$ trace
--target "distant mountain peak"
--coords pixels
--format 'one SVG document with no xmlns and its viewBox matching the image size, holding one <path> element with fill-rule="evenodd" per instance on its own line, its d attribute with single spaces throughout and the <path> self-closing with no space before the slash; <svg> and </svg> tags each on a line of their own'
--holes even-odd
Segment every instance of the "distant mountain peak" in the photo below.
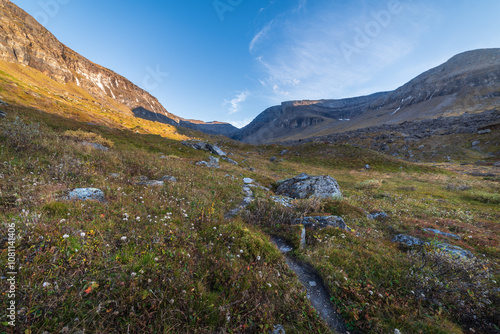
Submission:
<svg viewBox="0 0 500 334">
<path fill-rule="evenodd" d="M 367 96 L 334 100 L 319 100 L 287 101 L 278 106 L 269 108 L 259 115 L 249 124 L 234 134 L 233 138 L 250 143 L 259 144 L 324 136 L 369 127 L 435 118 L 442 116 L 457 116 L 467 112 L 476 113 L 500 107 L 500 48 L 469 51 L 456 55 L 443 64 L 425 72 L 394 91 L 377 93 Z"/>
</svg>

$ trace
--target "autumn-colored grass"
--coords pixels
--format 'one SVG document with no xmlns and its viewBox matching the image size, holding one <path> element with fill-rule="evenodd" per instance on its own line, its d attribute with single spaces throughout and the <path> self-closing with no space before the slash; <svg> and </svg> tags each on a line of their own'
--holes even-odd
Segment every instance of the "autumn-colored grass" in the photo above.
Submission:
<svg viewBox="0 0 500 334">
<path fill-rule="evenodd" d="M 492 333 L 498 330 L 499 299 L 493 292 L 499 289 L 500 210 L 496 201 L 500 188 L 498 181 L 468 174 L 467 166 L 461 166 L 460 172 L 426 164 L 411 163 L 364 149 L 319 143 L 291 148 L 281 156 L 281 146 L 252 146 L 220 138 L 206 138 L 220 145 L 239 165 L 235 166 L 221 160 L 221 169 L 207 169 L 193 164 L 208 157 L 208 153 L 188 148 L 173 138 L 80 122 L 19 105 L 6 108 L 8 116 L 0 121 L 0 234 L 6 236 L 9 223 L 16 228 L 17 310 L 16 328 L 2 326 L 0 333 L 52 333 L 81 331 L 100 333 L 267 333 L 277 324 L 283 325 L 287 333 L 329 333 L 328 329 L 311 306 L 295 274 L 288 269 L 284 258 L 272 244 L 268 235 L 279 235 L 296 247 L 292 255 L 315 266 L 331 293 L 333 302 L 345 319 L 352 333 L 393 333 L 396 328 L 405 333 Z M 487 301 L 476 296 L 477 290 L 462 293 L 464 308 L 446 292 L 459 287 L 450 283 L 428 298 L 416 294 L 427 294 L 418 275 L 408 275 L 422 260 L 413 258 L 411 251 L 390 242 L 400 232 L 432 242 L 442 241 L 471 250 L 483 267 L 467 267 L 489 293 Z M 253 188 L 256 200 L 237 217 L 226 221 L 223 216 L 242 201 L 242 177 L 251 177 L 261 186 L 275 189 L 277 181 L 300 174 L 331 175 L 339 182 L 344 198 L 340 200 L 317 200 L 295 201 L 295 208 L 285 208 L 269 199 L 272 193 L 260 188 Z M 308 230 L 305 250 L 298 249 L 301 226 L 290 226 L 290 220 L 303 215 L 341 215 L 353 232 L 334 229 Z M 66 190 L 80 187 L 94 187 L 104 190 L 106 202 L 85 202 L 65 201 L 62 197 Z M 68 134 L 79 132 L 112 144 L 107 152 L 83 144 Z M 147 187 L 136 184 L 141 175 L 156 181 L 166 175 L 174 176 L 178 182 L 165 184 L 161 187 Z M 438 278 L 439 268 L 462 268 L 439 258 L 429 257 L 438 264 L 422 269 Z M 460 240 L 447 239 L 424 232 L 422 228 L 433 228 L 460 236 Z M 387 212 L 389 219 L 381 221 L 367 219 L 366 212 Z M 5 267 L 7 260 L 6 239 L 1 240 L 0 264 Z M 1 312 L 0 324 L 8 321 Z M 9 300 L 3 293 L 2 306 Z"/>
</svg>

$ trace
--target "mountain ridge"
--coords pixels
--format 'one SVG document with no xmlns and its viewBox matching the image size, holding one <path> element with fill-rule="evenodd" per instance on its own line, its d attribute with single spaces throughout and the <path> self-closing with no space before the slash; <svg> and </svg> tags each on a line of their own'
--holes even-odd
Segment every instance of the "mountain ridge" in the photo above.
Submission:
<svg viewBox="0 0 500 334">
<path fill-rule="evenodd" d="M 260 144 L 320 137 L 385 124 L 396 124 L 408 121 L 416 121 L 431 118 L 461 115 L 466 112 L 473 113 L 500 107 L 500 49 L 478 49 L 456 55 L 443 64 L 425 72 L 393 91 L 376 93 L 371 95 L 337 100 L 299 101 L 287 101 L 278 106 L 270 107 L 256 117 L 251 123 L 234 134 L 231 138 L 254 144 Z"/>
<path fill-rule="evenodd" d="M 200 121 L 192 122 L 171 113 L 153 96 L 121 75 L 109 69 L 95 63 L 76 52 L 62 43 L 49 31 L 23 10 L 8 0 L 0 0 L 0 59 L 8 62 L 30 67 L 39 71 L 61 84 L 74 84 L 83 89 L 106 108 L 117 110 L 127 116 L 135 117 L 137 113 L 133 110 L 146 110 L 155 114 L 164 123 L 175 126 L 182 126 L 195 130 L 206 132 L 214 132 L 213 128 L 226 128 L 225 132 L 234 130 L 230 124 L 223 125 L 207 123 Z"/>
</svg>

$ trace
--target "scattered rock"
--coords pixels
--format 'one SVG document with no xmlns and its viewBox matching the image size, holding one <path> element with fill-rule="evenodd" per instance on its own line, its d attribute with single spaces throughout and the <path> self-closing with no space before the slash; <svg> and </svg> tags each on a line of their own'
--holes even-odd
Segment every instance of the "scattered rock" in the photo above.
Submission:
<svg viewBox="0 0 500 334">
<path fill-rule="evenodd" d="M 153 180 L 149 180 L 147 181 L 140 181 L 135 184 L 140 185 L 141 185 L 149 187 L 161 187 L 165 184 L 164 183 L 163 181 Z"/>
<path fill-rule="evenodd" d="M 204 166 L 210 168 L 220 168 L 219 163 L 219 158 L 217 158 L 210 156 L 209 158 L 209 162 L 203 161 L 197 162 L 196 165 L 199 166 Z"/>
<path fill-rule="evenodd" d="M 239 164 L 235 161 L 227 157 L 222 156 L 224 157 L 221 158 L 225 161 L 230 163 L 234 165 L 238 165 Z"/>
<path fill-rule="evenodd" d="M 479 135 L 491 133 L 491 129 L 484 129 L 486 130 L 482 130 L 478 131 L 478 133 Z"/>
<path fill-rule="evenodd" d="M 287 253 L 292 251 L 293 249 L 294 248 L 285 241 L 279 238 L 275 237 L 271 237 L 272 242 L 273 242 L 281 253 Z"/>
<path fill-rule="evenodd" d="M 245 184 L 251 184 L 255 181 L 253 179 L 249 178 L 244 178 L 243 181 Z"/>
<path fill-rule="evenodd" d="M 371 169 L 371 166 L 367 164 L 366 166 L 365 164 L 365 169 Z"/>
<path fill-rule="evenodd" d="M 256 169 L 252 167 L 251 166 L 248 170 L 252 172 L 256 171 L 254 170 Z"/>
<path fill-rule="evenodd" d="M 0 118 L 2 118 L 6 117 L 7 113 L 5 112 L 0 110 Z"/>
<path fill-rule="evenodd" d="M 425 244 L 423 241 L 418 238 L 407 235 L 401 234 L 396 236 L 391 240 L 394 242 L 403 244 L 409 247 L 416 246 L 421 246 Z"/>
<path fill-rule="evenodd" d="M 177 179 L 175 177 L 167 175 L 163 176 L 160 180 L 166 182 L 177 182 Z"/>
<path fill-rule="evenodd" d="M 138 177 L 139 181 L 146 181 L 150 179 L 146 176 L 140 176 Z"/>
<path fill-rule="evenodd" d="M 367 216 L 369 217 L 367 218 L 381 221 L 389 219 L 389 216 L 384 212 L 373 212 Z"/>
<path fill-rule="evenodd" d="M 280 152 L 280 155 L 284 155 L 289 152 L 288 150 L 284 150 Z"/>
<path fill-rule="evenodd" d="M 86 146 L 90 146 L 98 150 L 104 151 L 105 152 L 109 150 L 109 148 L 97 143 L 87 142 L 82 142 L 81 144 Z"/>
<path fill-rule="evenodd" d="M 310 281 L 309 284 L 311 287 L 314 287 L 318 284 L 314 281 Z"/>
<path fill-rule="evenodd" d="M 226 156 L 227 154 L 218 147 L 218 146 L 199 141 L 183 141 L 182 144 L 197 150 L 202 150 L 207 151 L 219 156 Z"/>
<path fill-rule="evenodd" d="M 458 240 L 462 239 L 457 235 L 449 233 L 442 232 L 436 229 L 426 228 L 422 229 L 427 232 L 433 233 L 439 235 L 450 238 L 453 238 L 457 240 Z"/>
<path fill-rule="evenodd" d="M 495 167 L 500 167 L 500 161 L 496 162 L 492 165 Z"/>
<path fill-rule="evenodd" d="M 291 224 L 301 224 L 305 226 L 305 227 L 320 228 L 333 227 L 348 231 L 352 230 L 347 226 L 345 222 L 341 217 L 335 216 L 315 216 L 313 217 L 307 217 L 296 219 Z"/>
<path fill-rule="evenodd" d="M 120 176 L 120 174 L 116 173 L 111 173 L 110 172 L 109 177 L 114 178 L 119 178 Z"/>
<path fill-rule="evenodd" d="M 478 141 L 473 141 L 472 144 L 473 148 L 475 146 L 477 146 L 482 142 Z"/>
<path fill-rule="evenodd" d="M 104 194 L 102 190 L 94 188 L 78 188 L 72 190 L 68 192 L 67 197 L 68 200 L 79 200 L 83 201 L 90 200 L 105 201 Z"/>
<path fill-rule="evenodd" d="M 338 183 L 330 176 L 310 176 L 304 173 L 294 178 L 286 180 L 278 187 L 277 194 L 286 196 L 297 199 L 302 199 L 312 197 L 327 198 L 336 197 L 341 198 L 342 196 Z"/>
<path fill-rule="evenodd" d="M 269 332 L 271 333 L 269 334 L 286 334 L 284 329 L 282 325 L 275 325 L 273 330 Z"/>
<path fill-rule="evenodd" d="M 474 256 L 470 251 L 462 249 L 461 247 L 455 246 L 445 243 L 433 243 L 425 242 L 418 238 L 407 235 L 401 234 L 394 237 L 392 241 L 403 244 L 410 247 L 414 246 L 418 246 L 427 245 L 437 248 L 452 255 L 461 257 L 466 258 L 473 258 Z"/>
<path fill-rule="evenodd" d="M 401 334 L 401 332 L 397 329 L 395 329 L 394 332 L 394 334 Z"/>
<path fill-rule="evenodd" d="M 270 162 L 276 162 L 278 159 L 277 158 L 273 156 L 273 157 L 270 158 Z"/>
<path fill-rule="evenodd" d="M 7 106 L 9 105 L 5 102 L 1 100 L 0 101 L 0 106 Z"/>
<path fill-rule="evenodd" d="M 252 202 L 254 198 L 253 193 L 251 189 L 248 185 L 244 185 L 242 188 L 245 195 L 245 196 L 242 202 L 235 208 L 225 215 L 225 218 L 228 219 L 232 218 L 245 208 Z"/>
</svg>

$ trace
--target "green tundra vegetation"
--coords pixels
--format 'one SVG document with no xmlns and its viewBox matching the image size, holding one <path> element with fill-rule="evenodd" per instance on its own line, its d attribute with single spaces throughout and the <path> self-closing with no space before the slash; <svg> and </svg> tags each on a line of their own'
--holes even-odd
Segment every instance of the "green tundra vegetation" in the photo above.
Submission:
<svg viewBox="0 0 500 334">
<path fill-rule="evenodd" d="M 320 274 L 351 333 L 435 333 L 495 333 L 499 332 L 500 188 L 498 173 L 488 160 L 481 168 L 490 174 L 469 174 L 475 165 L 412 163 L 366 149 L 340 144 L 311 143 L 290 148 L 274 145 L 254 146 L 183 130 L 168 138 L 124 128 L 118 129 L 81 122 L 27 107 L 3 107 L 8 116 L 0 120 L 0 265 L 6 268 L 8 225 L 16 224 L 16 328 L 9 327 L 5 311 L 0 313 L 1 333 L 269 333 L 279 323 L 287 333 L 331 333 L 311 305 L 296 275 L 287 266 L 284 255 L 272 244 L 270 236 L 280 236 L 296 247 L 289 255 L 314 267 Z M 305 172 L 311 175 L 330 175 L 338 181 L 344 198 L 295 200 L 289 208 L 270 199 L 279 181 Z M 337 215 L 343 218 L 352 231 L 331 228 L 307 230 L 306 245 L 300 250 L 300 227 L 290 225 L 291 220 L 308 215 Z M 219 169 L 196 166 L 196 161 L 207 160 L 210 154 L 181 145 L 180 138 L 201 138 L 222 147 L 238 165 L 221 160 Z M 243 178 L 252 178 L 257 185 L 270 189 L 254 188 L 254 201 L 232 219 L 224 216 L 243 200 Z M 67 201 L 64 196 L 70 189 L 91 187 L 104 191 L 104 201 Z M 473 259 L 462 259 L 441 253 L 431 246 L 442 241 L 474 253 Z M 429 242 L 423 249 L 409 249 L 391 241 L 397 234 L 407 234 Z M 159 180 L 167 174 L 178 181 L 152 186 L 137 184 L 141 180 Z M 460 236 L 457 241 L 423 230 L 427 227 Z M 389 216 L 384 220 L 368 219 L 367 213 L 384 212 Z M 7 305 L 8 295 L 2 292 L 2 305 Z M 104 145 L 105 150 L 85 143 Z"/>
</svg>

